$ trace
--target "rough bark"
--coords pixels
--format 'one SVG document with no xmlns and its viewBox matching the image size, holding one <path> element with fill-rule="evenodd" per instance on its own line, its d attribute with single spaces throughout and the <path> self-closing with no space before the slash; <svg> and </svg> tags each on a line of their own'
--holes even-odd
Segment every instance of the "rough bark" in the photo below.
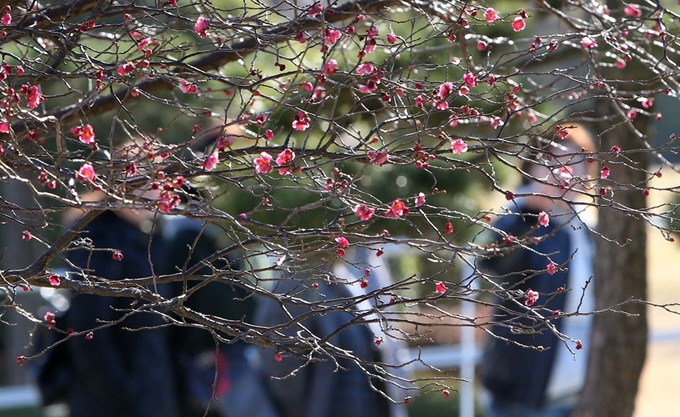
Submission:
<svg viewBox="0 0 680 417">
<path fill-rule="evenodd" d="M 646 224 L 644 220 L 611 207 L 602 207 L 599 211 L 598 229 L 611 241 L 597 238 L 596 249 L 595 282 L 596 304 L 598 310 L 615 306 L 612 310 L 595 316 L 590 346 L 586 346 L 590 353 L 585 389 L 579 405 L 572 415 L 580 417 L 629 417 L 633 414 L 639 379 L 645 361 L 647 346 L 647 323 L 645 305 L 640 303 L 619 304 L 632 299 L 646 299 Z M 633 168 L 622 165 L 608 165 L 611 170 L 611 178 L 620 184 L 644 184 L 648 176 L 645 172 L 647 154 L 638 153 L 630 156 Z M 615 144 L 625 149 L 641 148 L 641 143 L 631 132 L 630 128 L 624 124 L 607 131 L 610 126 L 598 126 L 599 130 L 606 132 L 601 138 L 600 150 L 608 150 Z M 646 199 L 638 188 L 628 191 L 614 190 L 613 205 L 621 204 L 631 208 L 644 208 Z M 645 133 L 649 120 L 636 120 L 636 128 Z M 612 107 L 602 103 L 599 112 L 607 112 Z"/>
</svg>

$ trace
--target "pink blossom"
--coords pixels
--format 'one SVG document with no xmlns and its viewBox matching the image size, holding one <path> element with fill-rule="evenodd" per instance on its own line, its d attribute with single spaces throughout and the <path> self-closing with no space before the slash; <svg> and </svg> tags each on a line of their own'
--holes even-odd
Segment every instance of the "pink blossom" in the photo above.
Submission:
<svg viewBox="0 0 680 417">
<path fill-rule="evenodd" d="M 52 329 L 56 323 L 56 314 L 53 312 L 49 311 L 44 314 L 44 320 L 48 325 L 48 329 Z"/>
<path fill-rule="evenodd" d="M 272 160 L 272 156 L 265 152 L 261 152 L 260 157 L 256 158 L 254 161 L 256 172 L 262 174 L 267 174 L 273 170 Z"/>
<path fill-rule="evenodd" d="M 306 81 L 299 85 L 305 90 L 308 91 L 312 91 L 314 88 L 312 84 L 310 82 Z"/>
<path fill-rule="evenodd" d="M 369 162 L 371 165 L 375 165 L 379 166 L 384 164 L 384 163 L 388 161 L 388 152 L 386 151 L 376 151 L 370 150 L 372 151 L 368 151 Z"/>
<path fill-rule="evenodd" d="M 364 94 L 368 94 L 372 93 L 376 91 L 378 87 L 377 83 L 375 81 L 369 80 L 367 84 L 365 85 L 360 85 L 359 87 L 359 91 Z"/>
<path fill-rule="evenodd" d="M 196 85 L 184 79 L 180 79 L 180 88 L 183 93 L 188 94 L 194 94 L 198 91 Z"/>
<path fill-rule="evenodd" d="M 270 141 L 273 139 L 273 132 L 271 129 L 267 129 L 264 133 L 264 136 L 265 140 Z"/>
<path fill-rule="evenodd" d="M 377 71 L 376 67 L 371 63 L 369 62 L 365 62 L 357 67 L 357 73 L 360 75 L 368 75 L 375 74 Z"/>
<path fill-rule="evenodd" d="M 279 174 L 284 175 L 292 173 L 292 168 L 291 166 L 296 154 L 291 150 L 287 148 L 280 153 L 276 159 L 276 164 L 280 166 L 286 166 L 279 169 Z"/>
<path fill-rule="evenodd" d="M 449 107 L 449 105 L 447 101 L 438 101 L 436 104 L 436 108 L 439 110 L 447 110 Z"/>
<path fill-rule="evenodd" d="M 606 179 L 609 177 L 610 173 L 610 168 L 606 166 L 604 166 L 601 170 L 600 174 L 600 178 L 602 179 Z"/>
<path fill-rule="evenodd" d="M 319 2 L 315 3 L 309 8 L 308 13 L 310 17 L 315 17 L 320 14 L 323 10 L 323 7 Z"/>
<path fill-rule="evenodd" d="M 496 129 L 502 124 L 502 121 L 499 117 L 495 116 L 494 116 L 490 122 L 491 128 L 492 126 L 495 130 Z"/>
<path fill-rule="evenodd" d="M 223 152 L 234 144 L 234 137 L 229 135 L 230 136 L 222 136 L 218 139 L 217 148 L 218 152 Z"/>
<path fill-rule="evenodd" d="M 451 143 L 451 147 L 453 154 L 461 154 L 467 152 L 468 148 L 467 144 L 461 139 L 460 138 L 455 140 Z"/>
<path fill-rule="evenodd" d="M 329 59 L 325 65 L 323 67 L 323 72 L 328 75 L 333 75 L 336 71 L 338 66 L 338 62 L 334 59 Z"/>
<path fill-rule="evenodd" d="M 627 16 L 637 18 L 641 17 L 642 13 L 639 5 L 637 4 L 633 3 L 629 4 L 625 7 L 624 12 Z"/>
<path fill-rule="evenodd" d="M 436 282 L 435 291 L 440 294 L 445 294 L 447 290 L 446 286 L 445 285 L 442 281 L 438 281 Z"/>
<path fill-rule="evenodd" d="M 396 35 L 393 33 L 389 33 L 386 38 L 389 44 L 394 44 L 396 43 L 398 39 Z"/>
<path fill-rule="evenodd" d="M 32 233 L 30 231 L 26 230 L 22 232 L 22 240 L 26 241 L 30 241 L 33 237 Z"/>
<path fill-rule="evenodd" d="M 322 100 L 326 95 L 326 91 L 324 87 L 320 86 L 317 86 L 314 90 L 310 99 L 311 102 L 318 102 Z"/>
<path fill-rule="evenodd" d="M 415 205 L 416 207 L 420 207 L 424 205 L 426 202 L 426 197 L 424 193 L 420 192 L 416 198 Z"/>
<path fill-rule="evenodd" d="M 372 53 L 374 51 L 377 44 L 376 40 L 374 38 L 370 38 L 368 39 L 367 39 L 363 48 L 361 52 L 360 53 L 360 57 L 363 57 L 363 55 Z"/>
<path fill-rule="evenodd" d="M 366 205 L 362 204 L 357 204 L 354 208 L 353 210 L 355 215 L 359 217 L 362 221 L 367 221 L 371 219 L 374 214 L 375 210 L 372 208 L 368 208 Z"/>
<path fill-rule="evenodd" d="M 549 216 L 545 211 L 541 211 L 538 215 L 538 221 L 539 225 L 543 227 L 547 227 L 549 224 Z"/>
<path fill-rule="evenodd" d="M 342 33 L 340 30 L 331 28 L 327 28 L 325 31 L 324 42 L 327 45 L 333 45 L 342 37 Z"/>
<path fill-rule="evenodd" d="M 596 48 L 598 45 L 593 39 L 587 36 L 582 38 L 580 42 L 583 48 L 589 49 L 594 48 Z"/>
<path fill-rule="evenodd" d="M 157 203 L 161 211 L 166 214 L 170 212 L 180 204 L 181 200 L 179 196 L 175 193 L 168 190 L 164 190 L 161 194 L 157 200 Z"/>
<path fill-rule="evenodd" d="M 564 166 L 563 167 L 557 168 L 553 170 L 553 175 L 554 175 L 558 178 L 563 181 L 568 181 L 572 179 L 573 177 L 573 167 Z"/>
<path fill-rule="evenodd" d="M 3 61 L 0 65 L 0 74 L 1 80 L 3 80 L 12 73 L 13 69 L 13 66 Z"/>
<path fill-rule="evenodd" d="M 569 134 L 568 130 L 566 129 L 561 128 L 558 132 L 558 135 L 561 140 L 563 140 L 567 138 Z"/>
<path fill-rule="evenodd" d="M 204 170 L 209 171 L 215 169 L 219 162 L 219 156 L 217 150 L 210 155 L 209 155 L 207 159 L 203 162 L 202 166 Z"/>
<path fill-rule="evenodd" d="M 50 285 L 57 287 L 60 285 L 61 281 L 59 276 L 55 274 L 51 274 L 48 278 Z"/>
<path fill-rule="evenodd" d="M 469 94 L 470 90 L 468 86 L 464 85 L 459 88 L 458 93 L 461 96 L 466 96 Z"/>
<path fill-rule="evenodd" d="M 441 84 L 439 88 L 438 95 L 441 100 L 445 100 L 447 98 L 452 94 L 455 88 L 454 84 L 451 82 L 445 82 Z"/>
<path fill-rule="evenodd" d="M 302 44 L 306 43 L 306 39 L 303 31 L 297 31 L 295 37 L 295 38 L 298 42 Z"/>
<path fill-rule="evenodd" d="M 31 86 L 25 94 L 28 100 L 27 104 L 29 108 L 34 109 L 40 104 L 44 102 L 44 98 L 41 93 L 38 86 Z"/>
<path fill-rule="evenodd" d="M 0 133 L 9 133 L 10 131 L 10 126 L 8 122 L 4 121 L 2 122 L 0 122 Z"/>
<path fill-rule="evenodd" d="M 558 272 L 558 268 L 556 264 L 553 262 L 551 262 L 547 264 L 546 267 L 548 274 L 553 275 Z"/>
<path fill-rule="evenodd" d="M 515 32 L 519 32 L 525 29 L 526 25 L 525 20 L 521 16 L 517 16 L 513 21 L 512 23 L 512 27 Z"/>
<path fill-rule="evenodd" d="M 653 99 L 645 97 L 641 97 L 636 100 L 639 102 L 640 102 L 643 108 L 648 109 L 652 107 L 654 102 Z"/>
<path fill-rule="evenodd" d="M 338 246 L 335 252 L 339 255 L 337 256 L 343 257 L 345 254 L 345 249 L 349 246 L 349 242 L 346 238 L 341 236 L 334 239 L 338 244 Z"/>
<path fill-rule="evenodd" d="M 340 236 L 335 238 L 335 242 L 337 243 L 339 248 L 344 249 L 348 247 L 349 245 L 349 241 L 344 237 Z"/>
<path fill-rule="evenodd" d="M 488 23 L 494 23 L 497 19 L 498 21 L 498 16 L 496 10 L 492 8 L 487 8 L 484 13 L 484 17 Z"/>
<path fill-rule="evenodd" d="M 404 203 L 399 199 L 395 199 L 391 206 L 389 211 L 386 213 L 386 217 L 391 218 L 397 218 L 408 215 L 409 213 L 408 209 Z"/>
<path fill-rule="evenodd" d="M 84 163 L 81 167 L 76 175 L 78 179 L 82 180 L 86 179 L 90 181 L 94 181 L 96 177 L 96 174 L 94 169 L 92 165 L 88 163 Z"/>
<path fill-rule="evenodd" d="M 454 228 L 451 222 L 449 220 L 445 225 L 443 232 L 443 234 L 449 234 L 453 233 L 454 229 Z"/>
<path fill-rule="evenodd" d="M 530 307 L 534 305 L 538 299 L 539 297 L 539 293 L 530 289 L 526 293 L 526 299 L 524 303 L 526 306 Z"/>
<path fill-rule="evenodd" d="M 292 125 L 292 126 L 295 130 L 299 131 L 303 131 L 307 130 L 310 126 L 310 122 L 308 117 L 305 112 L 301 111 L 295 116 L 294 122 L 293 120 Z"/>
<path fill-rule="evenodd" d="M 149 37 L 148 37 L 141 41 L 140 41 L 137 47 L 138 51 L 140 51 L 147 47 L 150 43 L 151 45 L 152 39 Z"/>
<path fill-rule="evenodd" d="M 92 126 L 88 124 L 84 126 L 76 126 L 71 128 L 70 130 L 72 134 L 77 135 L 79 139 L 82 143 L 90 145 L 95 144 L 95 134 Z"/>
<path fill-rule="evenodd" d="M 372 38 L 376 37 L 379 33 L 379 31 L 376 26 L 372 26 L 367 30 L 367 34 L 368 38 Z"/>
<path fill-rule="evenodd" d="M 485 41 L 481 40 L 480 39 L 477 43 L 477 50 L 482 51 L 486 50 L 488 46 L 488 45 Z"/>
<path fill-rule="evenodd" d="M 9 14 L 11 13 L 4 13 L 1 19 L 2 24 L 6 26 L 10 25 L 12 22 L 12 16 Z"/>
<path fill-rule="evenodd" d="M 134 63 L 128 61 L 124 64 L 120 65 L 117 69 L 119 76 L 123 77 L 129 74 L 134 71 L 135 67 Z"/>
<path fill-rule="evenodd" d="M 466 73 L 463 78 L 464 83 L 470 87 L 476 87 L 478 83 L 478 80 L 476 76 L 470 73 Z"/>
<path fill-rule="evenodd" d="M 207 33 L 206 32 L 209 26 L 208 22 L 204 17 L 200 16 L 197 20 L 194 26 L 194 29 L 197 34 L 202 38 L 206 38 L 207 37 Z"/>
<path fill-rule="evenodd" d="M 620 58 L 617 58 L 615 62 L 615 64 L 616 68 L 620 69 L 624 69 L 626 66 L 627 65 L 625 60 Z"/>
</svg>

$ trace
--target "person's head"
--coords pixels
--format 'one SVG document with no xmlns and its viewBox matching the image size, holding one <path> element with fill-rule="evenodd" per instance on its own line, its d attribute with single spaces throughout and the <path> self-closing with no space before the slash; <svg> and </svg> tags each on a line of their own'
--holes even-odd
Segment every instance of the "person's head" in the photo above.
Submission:
<svg viewBox="0 0 680 417">
<path fill-rule="evenodd" d="M 535 153 L 532 158 L 524 161 L 522 169 L 525 175 L 522 179 L 522 184 L 526 191 L 538 194 L 546 197 L 532 198 L 529 204 L 543 208 L 554 204 L 558 204 L 562 201 L 561 197 L 571 200 L 579 196 L 573 190 L 585 190 L 584 183 L 592 179 L 597 168 L 590 158 L 595 149 L 595 144 L 592 134 L 582 126 L 575 124 L 565 124 L 566 136 L 562 137 L 558 134 L 555 138 L 543 143 L 540 147 L 541 151 Z"/>
</svg>

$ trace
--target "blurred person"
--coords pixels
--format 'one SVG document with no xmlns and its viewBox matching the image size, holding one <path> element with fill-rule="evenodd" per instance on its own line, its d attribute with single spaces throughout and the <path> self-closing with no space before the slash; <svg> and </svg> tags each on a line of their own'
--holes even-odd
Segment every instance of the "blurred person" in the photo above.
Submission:
<svg viewBox="0 0 680 417">
<path fill-rule="evenodd" d="M 205 265 L 192 275 L 203 275 L 208 282 L 193 280 L 173 282 L 173 296 L 185 295 L 184 306 L 206 317 L 221 319 L 250 321 L 254 307 L 254 303 L 247 290 L 221 277 L 231 271 L 235 274 L 242 269 L 242 263 L 235 253 L 207 262 L 216 252 L 231 245 L 224 233 L 216 226 L 182 216 L 165 216 L 162 221 L 162 230 L 173 259 L 171 273 L 181 273 L 197 265 Z M 204 416 L 208 410 L 207 416 L 241 416 L 242 396 L 233 396 L 250 370 L 245 354 L 247 344 L 241 340 L 217 345 L 212 333 L 202 328 L 177 326 L 170 329 L 170 346 L 173 357 L 180 406 L 183 417 Z M 225 334 L 220 334 L 223 338 L 231 339 Z"/>
<path fill-rule="evenodd" d="M 222 250 L 235 245 L 217 223 L 208 223 L 192 217 L 200 217 L 202 204 L 211 198 L 188 181 L 182 181 L 182 186 L 176 191 L 181 201 L 175 212 L 162 217 L 160 224 L 162 233 L 172 255 L 169 274 L 185 274 L 189 270 L 201 266 L 188 277 L 172 284 L 173 297 L 182 297 L 182 305 L 193 312 L 209 319 L 251 323 L 254 306 L 254 299 L 246 287 L 247 280 L 238 281 L 238 277 L 243 275 L 244 264 L 241 251 L 231 251 L 221 256 L 215 255 Z M 252 400 L 253 392 L 258 392 L 246 355 L 246 343 L 218 330 L 214 333 L 183 319 L 189 326 L 173 326 L 170 330 L 170 348 L 172 353 L 180 408 L 183 417 L 218 417 L 249 415 L 266 416 L 264 399 Z M 196 141 L 191 144 L 189 151 L 202 159 L 224 147 L 233 146 L 234 142 L 245 135 L 238 124 L 226 120 L 224 124 L 213 123 L 198 135 Z M 236 330 L 246 332 L 244 328 L 236 326 Z"/>
<path fill-rule="evenodd" d="M 179 417 L 169 346 L 163 317 L 147 309 L 124 317 L 130 310 L 142 307 L 144 303 L 130 298 L 80 294 L 73 294 L 70 306 L 59 325 L 77 332 L 93 330 L 86 335 L 73 336 L 65 342 L 67 357 L 58 358 L 62 361 L 69 361 L 72 375 L 65 394 L 71 417 L 155 417 Z M 66 254 L 73 267 L 84 270 L 82 279 L 89 280 L 98 277 L 113 281 L 134 278 L 153 276 L 170 263 L 169 252 L 155 225 L 154 213 L 150 211 L 125 209 L 117 211 L 106 210 L 93 220 L 80 235 L 80 246 Z M 66 216 L 66 224 L 72 223 L 83 211 L 72 209 Z M 104 193 L 96 192 L 82 200 L 96 201 L 105 199 Z M 164 297 L 171 295 L 168 285 L 157 285 L 157 291 Z M 120 321 L 108 327 L 103 324 Z"/>
<path fill-rule="evenodd" d="M 487 417 L 568 417 L 577 402 L 585 380 L 591 321 L 590 315 L 559 318 L 563 313 L 591 312 L 595 304 L 592 284 L 594 247 L 587 226 L 581 223 L 588 213 L 571 202 L 578 200 L 578 193 L 568 187 L 578 188 L 579 179 L 589 180 L 594 166 L 586 161 L 587 153 L 594 151 L 593 137 L 582 127 L 574 125 L 567 137 L 549 142 L 544 150 L 549 156 L 542 162 L 539 156 L 521 166 L 526 175 L 516 194 L 526 196 L 514 198 L 514 212 L 499 219 L 493 226 L 517 239 L 527 236 L 540 239 L 524 248 L 518 248 L 507 254 L 480 261 L 480 269 L 489 273 L 507 291 L 520 290 L 538 299 L 504 297 L 494 311 L 492 332 L 496 337 L 489 337 L 481 362 L 481 380 L 487 396 Z M 562 340 L 540 320 L 532 319 L 527 310 L 532 305 L 543 317 L 554 318 L 551 322 L 559 332 L 571 339 Z M 502 242 L 504 238 L 499 236 L 496 241 Z"/>
<path fill-rule="evenodd" d="M 409 383 L 408 376 L 400 366 L 406 362 L 407 351 L 402 341 L 392 337 L 376 322 L 356 322 L 356 315 L 372 310 L 379 297 L 373 297 L 352 307 L 355 311 L 333 310 L 323 314 L 317 313 L 301 321 L 300 325 L 278 331 L 280 337 L 296 336 L 305 337 L 307 329 L 317 337 L 323 338 L 337 332 L 328 342 L 349 352 L 363 362 L 362 366 L 374 374 L 379 366 L 391 375 L 382 375 L 387 381 L 370 376 L 353 361 L 343 358 L 332 359 L 323 355 L 314 355 L 317 360 L 307 360 L 290 356 L 283 356 L 271 349 L 262 350 L 259 360 L 266 392 L 270 395 L 280 417 L 406 417 L 407 407 L 389 400 L 402 401 L 406 396 L 406 392 L 402 387 Z M 353 262 L 335 265 L 331 273 L 339 278 L 337 282 L 318 280 L 314 289 L 306 288 L 296 280 L 282 278 L 274 285 L 273 294 L 292 294 L 310 303 L 323 302 L 327 305 L 341 304 L 351 297 L 361 297 L 376 289 L 388 286 L 392 283 L 385 265 L 375 268 L 367 262 L 372 251 L 363 248 L 355 251 L 349 249 L 345 257 Z M 309 308 L 301 305 L 283 305 L 275 299 L 262 297 L 259 301 L 256 313 L 256 324 L 268 327 L 283 324 L 298 316 L 309 312 Z M 369 282 L 362 287 L 356 277 L 363 277 Z M 364 277 L 364 271 L 368 266 L 372 271 L 370 276 Z M 366 320 L 377 320 L 376 315 L 367 315 Z M 380 263 L 374 256 L 372 261 Z M 380 364 L 374 368 L 371 364 Z"/>
</svg>

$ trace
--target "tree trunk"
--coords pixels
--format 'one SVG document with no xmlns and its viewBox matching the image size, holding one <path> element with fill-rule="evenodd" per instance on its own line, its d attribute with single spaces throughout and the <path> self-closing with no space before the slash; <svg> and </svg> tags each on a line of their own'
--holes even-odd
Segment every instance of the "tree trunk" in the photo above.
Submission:
<svg viewBox="0 0 680 417">
<path fill-rule="evenodd" d="M 572 415 L 580 417 L 629 417 L 633 414 L 639 379 L 645 361 L 647 346 L 647 332 L 646 305 L 639 303 L 630 303 L 612 310 L 621 310 L 627 313 L 611 311 L 594 316 L 591 344 L 585 347 L 590 353 L 585 388 L 578 407 Z M 613 208 L 602 207 L 599 211 L 598 229 L 608 240 L 596 239 L 597 262 L 594 268 L 596 303 L 598 309 L 609 308 L 632 298 L 646 299 L 646 222 L 642 219 L 625 214 Z M 619 164 L 607 164 L 611 170 L 610 179 L 621 184 L 644 184 L 648 176 L 645 172 L 648 155 L 642 152 L 630 156 L 632 168 Z M 641 148 L 641 144 L 624 123 L 601 136 L 600 150 L 606 151 L 616 144 L 623 149 Z M 614 188 L 613 201 L 631 208 L 645 208 L 646 199 L 641 190 L 619 191 Z M 636 119 L 636 127 L 645 134 L 649 123 L 649 117 Z M 602 103 L 595 112 L 603 113 L 611 110 L 611 104 Z M 612 122 L 598 126 L 598 132 L 605 132 Z"/>
</svg>

